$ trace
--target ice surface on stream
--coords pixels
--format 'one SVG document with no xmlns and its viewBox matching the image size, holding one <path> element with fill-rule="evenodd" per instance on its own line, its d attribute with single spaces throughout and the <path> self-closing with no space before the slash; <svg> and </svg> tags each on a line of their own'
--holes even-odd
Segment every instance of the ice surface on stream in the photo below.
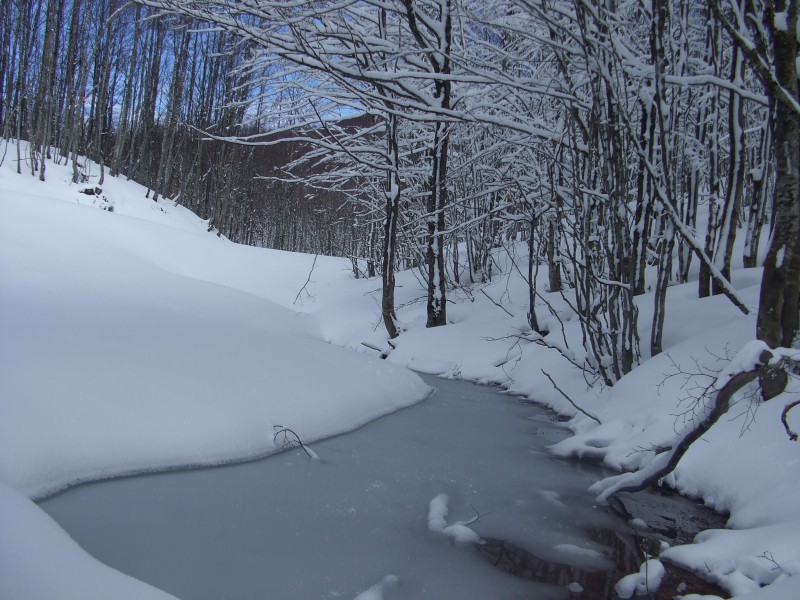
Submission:
<svg viewBox="0 0 800 600">
<path fill-rule="evenodd" d="M 439 599 L 560 598 L 564 592 L 504 575 L 482 560 L 470 545 L 462 545 L 428 528 L 429 505 L 440 493 L 448 496 L 448 522 L 469 521 L 479 513 L 481 517 L 469 526 L 479 535 L 510 540 L 547 559 L 585 561 L 577 547 L 595 556 L 605 549 L 587 538 L 584 529 L 607 524 L 608 518 L 585 490 L 598 475 L 587 467 L 549 457 L 547 447 L 567 434 L 541 410 L 490 389 L 459 382 L 425 378 L 438 391 L 430 400 L 372 423 L 355 432 L 315 443 L 320 460 L 312 461 L 299 449 L 249 464 L 115 480 L 79 487 L 40 503 L 84 549 L 107 564 L 186 600 L 208 598 L 351 599 L 366 591 L 389 598 Z"/>
</svg>

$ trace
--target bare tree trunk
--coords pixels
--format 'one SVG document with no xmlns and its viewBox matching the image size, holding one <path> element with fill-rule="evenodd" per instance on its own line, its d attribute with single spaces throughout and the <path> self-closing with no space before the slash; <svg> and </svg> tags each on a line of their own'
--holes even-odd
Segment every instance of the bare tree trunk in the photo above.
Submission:
<svg viewBox="0 0 800 600">
<path fill-rule="evenodd" d="M 428 280 L 427 327 L 441 326 L 446 324 L 446 287 L 443 232 L 445 228 L 445 207 L 447 203 L 447 184 L 446 180 L 448 141 L 447 124 L 437 121 L 435 128 L 432 156 L 433 162 L 433 170 L 430 182 L 430 194 L 428 202 L 428 233 L 426 245 L 426 255 Z M 447 102 L 443 99 L 443 107 Z"/>
<path fill-rule="evenodd" d="M 664 41 L 669 38 L 670 7 L 667 0 L 653 0 L 653 18 L 651 28 L 651 51 L 654 67 L 654 82 L 655 86 L 653 102 L 658 124 L 658 134 L 661 152 L 661 179 L 655 184 L 663 186 L 664 194 L 667 200 L 674 206 L 673 181 L 671 175 L 670 167 L 673 156 L 670 138 L 670 128 L 664 108 L 667 104 L 666 90 L 665 53 Z M 661 236 L 656 287 L 654 297 L 654 312 L 651 336 L 651 357 L 659 354 L 663 349 L 663 331 L 666 307 L 666 292 L 672 275 L 673 253 L 675 237 L 674 226 L 670 219 L 664 215 Z"/>
<path fill-rule="evenodd" d="M 775 15 L 767 13 L 774 49 L 775 76 L 782 90 L 770 89 L 776 100 L 773 138 L 775 145 L 776 181 L 773 202 L 773 215 L 774 229 L 771 242 L 765 259 L 757 324 L 757 337 L 771 347 L 792 346 L 798 333 L 798 297 L 800 293 L 800 115 L 783 94 L 794 100 L 795 107 L 800 97 L 797 68 L 798 42 L 796 34 L 798 25 L 798 0 L 784 0 L 775 3 L 774 11 L 785 10 L 787 29 L 775 27 Z"/>
<path fill-rule="evenodd" d="M 10 106 L 10 96 L 11 79 L 10 75 L 13 71 L 13 65 L 16 57 L 12 49 L 12 35 L 11 2 L 3 2 L 0 9 L 0 124 L 3 128 L 2 133 L 2 138 L 7 139 L 8 135 L 8 122 L 9 120 L 7 112 Z"/>
<path fill-rule="evenodd" d="M 78 157 L 83 142 L 84 132 L 84 123 L 86 92 L 89 77 L 90 65 L 88 53 L 83 45 L 79 45 L 77 50 L 79 67 L 77 76 L 76 93 L 76 97 L 74 103 L 74 113 L 71 123 L 70 131 L 68 132 L 69 144 L 69 152 L 71 153 L 73 174 L 72 179 L 73 183 L 78 183 L 81 176 L 81 170 Z"/>
<path fill-rule="evenodd" d="M 188 59 L 189 34 L 186 28 L 182 28 L 180 38 L 174 42 L 174 68 L 170 88 L 168 105 L 165 120 L 157 179 L 154 188 L 153 201 L 157 200 L 160 193 L 166 196 L 170 193 L 171 180 L 175 161 L 179 159 L 174 155 L 174 139 L 180 115 L 185 78 L 185 71 Z"/>
<path fill-rule="evenodd" d="M 711 96 L 706 117 L 709 123 L 707 127 L 709 144 L 708 160 L 709 164 L 709 174 L 708 219 L 703 250 L 708 257 L 712 257 L 716 242 L 718 226 L 719 201 L 719 90 L 715 88 L 710 91 Z M 717 70 L 718 50 L 721 43 L 720 36 L 720 28 L 714 15 L 709 13 L 707 29 L 706 59 L 713 67 L 716 75 Z M 700 264 L 698 283 L 698 297 L 708 297 L 711 292 L 711 272 L 709 266 L 702 260 Z"/>
<path fill-rule="evenodd" d="M 641 128 L 640 132 L 641 146 L 646 149 L 647 155 L 639 158 L 639 167 L 637 187 L 637 197 L 634 221 L 631 267 L 632 271 L 631 282 L 634 295 L 640 295 L 645 293 L 645 273 L 648 262 L 648 255 L 653 207 L 652 179 L 646 166 L 645 160 L 653 164 L 656 146 L 656 116 L 649 102 L 641 101 Z"/>
<path fill-rule="evenodd" d="M 25 0 L 22 4 L 25 9 L 24 15 L 21 9 L 18 17 L 16 39 L 22 40 L 19 50 L 20 66 L 17 75 L 17 82 L 15 86 L 15 98 L 14 105 L 16 109 L 16 137 L 18 141 L 22 140 L 24 135 L 31 136 L 33 128 L 31 124 L 31 116 L 33 112 L 30 108 L 27 87 L 34 35 L 39 26 L 42 7 L 41 3 L 36 3 L 35 11 L 32 0 Z M 21 173 L 22 158 L 20 144 L 17 144 L 17 174 Z"/>
<path fill-rule="evenodd" d="M 70 19 L 69 34 L 65 53 L 66 61 L 62 90 L 59 95 L 59 102 L 62 107 L 60 129 L 58 139 L 58 145 L 66 164 L 69 160 L 69 156 L 71 148 L 71 137 L 74 121 L 77 117 L 78 111 L 77 101 L 79 93 L 77 86 L 81 59 L 83 55 L 82 48 L 79 44 L 82 20 L 82 13 L 83 3 L 79 0 L 74 0 Z"/>
<path fill-rule="evenodd" d="M 396 258 L 395 257 L 401 188 L 399 169 L 399 152 L 397 134 L 397 117 L 389 112 L 386 123 L 387 143 L 389 166 L 387 177 L 386 203 L 382 259 L 382 316 L 389 338 L 395 338 L 399 335 L 396 324 L 395 303 L 394 299 Z"/>
<path fill-rule="evenodd" d="M 556 226 L 557 214 L 548 220 L 546 225 L 547 233 L 548 280 L 548 292 L 560 292 L 563 288 L 559 247 L 560 241 L 560 236 Z"/>
<path fill-rule="evenodd" d="M 132 148 L 138 147 L 137 158 L 132 175 L 138 174 L 138 179 L 152 189 L 154 182 L 154 178 L 151 170 L 153 155 L 156 103 L 158 95 L 160 67 L 164 41 L 164 25 L 156 20 L 151 26 L 146 53 L 148 63 L 143 72 L 142 90 L 143 96 L 140 106 L 139 123 L 139 133 L 136 139 L 132 139 Z"/>
<path fill-rule="evenodd" d="M 732 256 L 743 193 L 745 160 L 744 143 L 744 123 L 743 102 L 738 93 L 731 92 L 729 100 L 728 131 L 730 149 L 728 163 L 728 183 L 723 207 L 720 231 L 715 261 L 717 267 L 726 279 L 730 280 Z M 733 52 L 731 80 L 734 85 L 744 85 L 744 58 L 737 44 Z M 715 281 L 712 286 L 712 293 L 716 295 L 722 293 L 722 287 Z"/>
<path fill-rule="evenodd" d="M 538 322 L 535 310 L 537 291 L 538 260 L 536 253 L 535 238 L 537 223 L 535 216 L 535 208 L 531 206 L 531 216 L 529 221 L 528 244 L 528 257 L 527 270 L 529 299 L 528 322 L 532 330 L 538 334 L 542 334 L 542 330 Z"/>
<path fill-rule="evenodd" d="M 49 119 L 52 105 L 52 87 L 57 48 L 57 39 L 59 26 L 60 2 L 50 2 L 47 6 L 45 22 L 45 35 L 42 48 L 41 67 L 33 114 L 33 132 L 30 147 L 32 163 L 32 175 L 38 166 L 40 180 L 44 182 L 46 166 L 45 156 L 48 152 Z"/>
<path fill-rule="evenodd" d="M 766 210 L 768 203 L 768 194 L 770 193 L 772 140 L 771 134 L 772 126 L 768 121 L 761 129 L 761 138 L 757 153 L 756 164 L 751 170 L 751 185 L 750 204 L 747 215 L 745 242 L 743 254 L 743 267 L 748 268 L 756 267 L 758 263 L 758 254 L 761 232 L 765 222 Z"/>
<path fill-rule="evenodd" d="M 446 277 L 444 252 L 445 208 L 448 202 L 447 171 L 449 140 L 449 126 L 440 115 L 434 123 L 434 136 L 431 150 L 432 172 L 429 185 L 430 191 L 428 203 L 428 233 L 426 241 L 426 257 L 428 289 L 426 328 L 446 325 Z M 431 23 L 429 14 L 423 19 L 419 18 L 419 9 L 412 0 L 404 0 L 406 15 L 412 34 L 428 62 L 433 73 L 438 76 L 434 82 L 436 107 L 447 113 L 451 108 L 452 83 L 449 77 L 451 73 L 452 17 L 452 0 L 438 0 L 438 13 L 435 17 L 435 25 Z M 424 35 L 421 26 L 429 36 Z"/>
<path fill-rule="evenodd" d="M 133 37 L 128 72 L 126 79 L 117 135 L 115 141 L 113 159 L 110 171 L 111 176 L 116 176 L 120 171 L 122 164 L 122 156 L 124 147 L 130 131 L 129 123 L 131 116 L 131 107 L 133 100 L 133 86 L 137 61 L 139 60 L 139 41 L 141 28 L 140 23 L 141 6 L 137 4 L 134 9 L 133 19 L 134 23 Z"/>
</svg>

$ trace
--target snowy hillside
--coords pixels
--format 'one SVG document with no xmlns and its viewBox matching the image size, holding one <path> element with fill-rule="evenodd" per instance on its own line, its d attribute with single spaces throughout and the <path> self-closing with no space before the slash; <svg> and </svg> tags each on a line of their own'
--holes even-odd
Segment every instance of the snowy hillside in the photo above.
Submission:
<svg viewBox="0 0 800 600">
<path fill-rule="evenodd" d="M 663 354 L 646 361 L 611 389 L 586 380 L 552 345 L 581 360 L 581 331 L 568 305 L 558 293 L 544 296 L 564 323 L 563 329 L 544 304 L 537 307 L 539 321 L 551 329 L 544 346 L 534 341 L 527 325 L 527 285 L 521 275 L 526 250 L 515 246 L 495 252 L 495 277 L 489 284 L 467 284 L 451 293 L 448 327 L 425 329 L 424 291 L 415 272 L 398 273 L 397 306 L 403 332 L 390 348 L 380 318 L 380 280 L 352 279 L 349 261 L 238 246 L 207 231 L 207 224 L 181 207 L 144 198 L 145 189 L 122 179 L 107 179 L 101 196 L 87 196 L 68 183 L 69 171 L 48 164 L 47 183 L 15 172 L 9 159 L 0 167 L 0 390 L 0 513 L 4 529 L 14 519 L 17 538 L 0 537 L 0 597 L 48 597 L 45 591 L 106 577 L 98 566 L 85 578 L 77 567 L 49 579 L 37 577 L 47 556 L 41 547 L 22 551 L 24 540 L 64 534 L 27 500 L 79 481 L 129 472 L 236 460 L 274 452 L 273 425 L 290 426 L 307 442 L 353 428 L 373 418 L 424 398 L 428 388 L 404 368 L 501 385 L 571 416 L 573 436 L 553 448 L 558 455 L 596 458 L 612 469 L 632 470 L 649 461 L 691 413 L 692 394 L 755 334 L 754 315 L 743 316 L 724 296 L 698 300 L 694 282 L 669 289 Z M 744 393 L 732 411 L 683 460 L 669 483 L 731 516 L 727 530 L 702 533 L 695 544 L 670 549 L 661 557 L 699 571 L 740 598 L 796 599 L 800 572 L 800 445 L 789 441 L 780 423 L 781 408 L 800 393 L 796 381 L 786 393 L 758 407 Z M 760 270 L 735 270 L 732 283 L 751 309 L 757 306 Z M 65 539 L 48 545 L 48 552 L 68 554 L 84 565 L 91 561 Z M 650 293 L 639 298 L 641 333 L 649 331 L 653 299 Z M 120 598 L 134 583 L 116 573 Z M 602 423 L 577 412 L 563 394 Z M 361 342 L 387 351 L 386 362 Z M 76 598 L 93 595 L 78 586 Z"/>
<path fill-rule="evenodd" d="M 87 565 L 91 561 L 25 497 L 36 498 L 77 482 L 128 473 L 252 458 L 279 450 L 273 436 L 276 426 L 290 427 L 306 442 L 349 430 L 379 416 L 424 399 L 429 389 L 414 373 L 377 359 L 324 344 L 315 320 L 266 298 L 294 298 L 305 282 L 312 257 L 294 257 L 239 247 L 207 232 L 205 223 L 184 209 L 144 198 L 145 189 L 123 180 L 110 179 L 101 196 L 86 196 L 68 182 L 69 171 L 49 164 L 47 182 L 14 173 L 9 159 L 0 169 L 0 332 L 0 520 L 0 596 L 11 598 L 68 597 L 96 597 L 101 581 L 114 579 L 114 597 L 125 597 L 137 587 L 124 578 Z M 320 261 L 329 278 L 347 280 L 342 261 Z M 63 552 L 76 567 L 54 572 L 45 566 Z M 249 283 L 250 289 L 238 289 L 236 282 Z"/>
</svg>

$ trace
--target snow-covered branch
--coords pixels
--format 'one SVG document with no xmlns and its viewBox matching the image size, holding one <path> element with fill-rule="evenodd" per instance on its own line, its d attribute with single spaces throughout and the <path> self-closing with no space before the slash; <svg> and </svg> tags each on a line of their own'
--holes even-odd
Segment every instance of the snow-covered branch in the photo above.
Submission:
<svg viewBox="0 0 800 600">
<path fill-rule="evenodd" d="M 701 404 L 694 420 L 678 434 L 671 444 L 656 455 L 652 461 L 637 471 L 606 478 L 591 486 L 590 491 L 597 493 L 599 499 L 604 501 L 616 493 L 640 491 L 657 482 L 672 472 L 693 443 L 702 437 L 728 410 L 735 394 L 754 381 L 761 380 L 763 399 L 768 400 L 782 392 L 786 383 L 786 374 L 783 370 L 787 365 L 800 366 L 800 353 L 794 349 L 771 349 L 763 342 L 755 340 L 744 346 L 706 389 L 700 400 Z M 791 440 L 793 434 L 787 429 Z"/>
</svg>

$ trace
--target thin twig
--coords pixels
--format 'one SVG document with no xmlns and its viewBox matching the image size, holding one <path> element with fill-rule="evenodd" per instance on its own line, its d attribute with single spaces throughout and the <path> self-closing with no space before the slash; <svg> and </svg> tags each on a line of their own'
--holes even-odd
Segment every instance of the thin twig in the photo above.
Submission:
<svg viewBox="0 0 800 600">
<path fill-rule="evenodd" d="M 472 524 L 481 520 L 485 515 L 491 514 L 492 510 L 486 513 L 481 514 L 474 506 L 471 502 L 467 502 L 472 509 L 475 514 L 475 516 L 470 519 L 466 521 L 458 521 L 453 524 L 463 525 L 468 526 Z"/>
<path fill-rule="evenodd" d="M 501 309 L 512 318 L 515 316 L 507 310 L 507 309 L 497 302 L 486 293 L 483 289 L 479 289 L 480 292 L 485 296 L 496 306 Z"/>
<path fill-rule="evenodd" d="M 553 378 L 545 371 L 542 368 L 541 371 L 549 380 L 555 389 L 577 410 L 581 413 L 597 422 L 597 423 L 603 425 L 600 419 L 582 408 L 575 403 L 555 382 Z"/>
<path fill-rule="evenodd" d="M 306 288 L 310 281 L 318 256 L 318 254 L 314 256 L 314 259 L 306 281 L 297 294 L 292 304 L 295 305 L 299 299 L 301 294 Z"/>
<path fill-rule="evenodd" d="M 783 571 L 783 568 L 774 558 L 773 552 L 765 551 L 757 558 L 762 558 L 766 560 L 774 565 L 770 570 L 778 570 Z"/>
<path fill-rule="evenodd" d="M 277 444 L 277 438 L 280 434 L 284 434 L 282 448 L 286 449 L 293 448 L 299 445 L 309 457 L 316 460 L 318 457 L 304 445 L 296 432 L 289 428 L 281 425 L 274 425 L 273 428 L 279 430 L 274 433 L 273 439 Z M 288 439 L 288 434 L 294 435 L 294 440 Z"/>
</svg>

